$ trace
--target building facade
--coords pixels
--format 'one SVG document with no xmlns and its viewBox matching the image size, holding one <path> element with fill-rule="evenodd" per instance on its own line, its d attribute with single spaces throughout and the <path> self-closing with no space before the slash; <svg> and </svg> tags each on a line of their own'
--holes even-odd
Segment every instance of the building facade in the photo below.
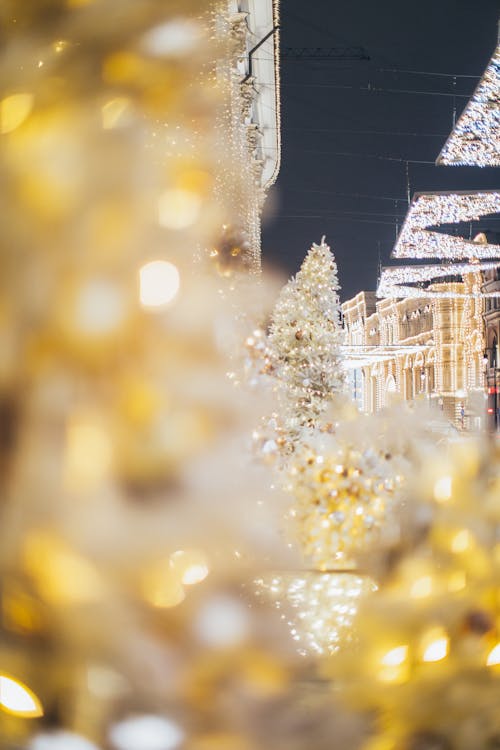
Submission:
<svg viewBox="0 0 500 750">
<path fill-rule="evenodd" d="M 220 141 L 221 152 L 230 155 L 231 169 L 223 169 L 218 176 L 216 192 L 224 205 L 230 207 L 230 216 L 222 229 L 226 236 L 221 237 L 221 245 L 227 247 L 232 255 L 239 254 L 248 271 L 259 273 L 261 264 L 261 217 L 268 190 L 277 178 L 280 166 L 280 106 L 279 31 L 278 0 L 221 0 L 214 23 L 220 51 L 216 75 L 219 86 L 225 95 L 216 128 Z"/>
<path fill-rule="evenodd" d="M 485 404 L 485 333 L 482 299 L 479 295 L 482 279 L 480 273 L 470 273 L 460 281 L 433 284 L 430 289 L 444 295 L 430 298 L 382 299 L 377 301 L 374 292 L 361 292 L 342 305 L 349 365 L 350 379 L 355 400 L 362 411 L 372 413 L 399 399 L 410 401 L 426 401 L 430 407 L 440 411 L 459 427 L 474 429 L 484 424 Z"/>
<path fill-rule="evenodd" d="M 485 298 L 484 315 L 486 351 L 486 384 L 488 400 L 487 407 L 487 419 L 489 431 L 500 431 L 500 297 Z M 485 272 L 483 279 L 483 284 L 482 288 L 485 293 L 492 292 L 500 292 L 500 268 Z"/>
</svg>

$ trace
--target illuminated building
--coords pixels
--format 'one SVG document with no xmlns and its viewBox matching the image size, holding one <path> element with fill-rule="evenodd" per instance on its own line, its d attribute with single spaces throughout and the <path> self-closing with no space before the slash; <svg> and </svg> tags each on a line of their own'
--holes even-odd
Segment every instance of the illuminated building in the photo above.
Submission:
<svg viewBox="0 0 500 750">
<path fill-rule="evenodd" d="M 480 291 L 482 279 L 480 272 L 473 271 L 456 281 L 447 281 L 429 286 L 431 291 L 451 293 L 447 296 L 396 299 L 392 298 L 377 300 L 373 292 L 360 292 L 353 298 L 343 303 L 342 307 L 346 336 L 346 348 L 354 397 L 361 410 L 371 414 L 398 399 L 427 401 L 430 407 L 440 410 L 457 425 L 472 429 L 478 427 L 484 401 L 484 360 L 485 336 L 482 314 L 483 298 L 474 295 Z"/>
<path fill-rule="evenodd" d="M 280 124 L 278 0 L 226 0 L 219 5 L 214 26 L 225 52 L 217 64 L 217 81 L 222 88 L 229 92 L 227 103 L 220 113 L 217 125 L 223 151 L 231 156 L 218 177 L 217 192 L 231 208 L 231 227 L 224 227 L 225 236 L 223 243 L 233 243 L 233 255 L 240 252 L 247 267 L 254 272 L 259 272 L 261 259 L 261 215 L 267 191 L 277 178 L 280 165 Z"/>
<path fill-rule="evenodd" d="M 486 375 L 488 427 L 491 430 L 500 430 L 500 330 L 500 301 L 498 297 L 485 299 L 485 306 L 483 315 L 485 323 L 486 359 Z M 482 288 L 484 292 L 500 291 L 500 266 L 496 270 L 492 270 L 484 274 Z"/>
</svg>

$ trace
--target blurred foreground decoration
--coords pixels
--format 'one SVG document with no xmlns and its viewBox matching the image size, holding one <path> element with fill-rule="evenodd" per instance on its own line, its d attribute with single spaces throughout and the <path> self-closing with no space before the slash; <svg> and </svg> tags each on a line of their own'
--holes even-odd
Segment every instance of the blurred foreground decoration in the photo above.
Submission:
<svg viewBox="0 0 500 750">
<path fill-rule="evenodd" d="M 385 561 L 379 570 L 380 590 L 362 602 L 356 626 L 360 638 L 356 670 L 348 657 L 343 662 L 343 668 L 332 664 L 332 674 L 344 681 L 345 695 L 350 705 L 376 712 L 375 736 L 366 744 L 366 748 L 422 750 L 467 750 L 497 747 L 500 737 L 498 698 L 500 687 L 500 603 L 498 586 L 500 558 L 499 534 L 500 516 L 499 451 L 492 442 L 463 439 L 429 461 L 426 471 L 413 483 L 408 518 L 408 528 L 400 544 L 387 550 Z"/>
<path fill-rule="evenodd" d="M 259 469 L 249 465 L 242 449 L 257 407 L 229 384 L 223 342 L 233 325 L 233 312 L 221 281 L 195 255 L 217 243 L 223 225 L 240 225 L 235 195 L 246 196 L 248 188 L 214 127 L 230 93 L 216 74 L 224 53 L 215 26 L 224 4 L 176 3 L 98 0 L 86 2 L 2 3 L 5 36 L 1 73 L 2 201 L 0 344 L 1 481 L 1 565 L 0 730 L 3 749 L 64 750 L 155 748 L 265 747 L 268 740 L 251 734 L 261 730 L 273 737 L 271 704 L 293 705 L 298 663 L 293 649 L 276 649 L 265 607 L 257 622 L 238 585 L 256 559 L 272 567 L 286 562 L 287 549 L 274 532 L 277 525 L 260 501 L 268 489 Z M 267 747 L 304 747 L 307 726 L 298 733 L 285 723 Z M 217 184 L 223 169 L 233 172 L 231 202 Z M 277 491 L 273 513 L 280 514 Z"/>
</svg>

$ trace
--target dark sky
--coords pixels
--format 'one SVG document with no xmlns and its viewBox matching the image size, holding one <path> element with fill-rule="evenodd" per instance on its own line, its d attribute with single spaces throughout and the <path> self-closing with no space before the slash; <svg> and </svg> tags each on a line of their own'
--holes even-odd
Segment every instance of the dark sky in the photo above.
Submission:
<svg viewBox="0 0 500 750">
<path fill-rule="evenodd" d="M 459 190 L 500 187 L 498 170 L 467 167 L 437 167 L 432 165 L 452 128 L 454 107 L 458 117 L 468 98 L 426 94 L 365 91 L 370 88 L 471 95 L 495 48 L 500 4 L 493 0 L 281 0 L 281 47 L 331 47 L 362 46 L 371 58 L 368 62 L 281 61 L 282 163 L 276 186 L 271 192 L 263 234 L 263 265 L 277 264 L 294 274 L 313 240 L 317 242 L 324 233 L 337 258 L 343 301 L 361 290 L 376 288 L 379 251 L 383 265 L 388 264 L 397 231 L 407 211 L 406 159 L 411 193 L 438 190 Z M 468 76 L 458 78 L 389 71 L 394 69 Z M 500 228 L 500 222 L 490 221 L 473 228 Z"/>
</svg>

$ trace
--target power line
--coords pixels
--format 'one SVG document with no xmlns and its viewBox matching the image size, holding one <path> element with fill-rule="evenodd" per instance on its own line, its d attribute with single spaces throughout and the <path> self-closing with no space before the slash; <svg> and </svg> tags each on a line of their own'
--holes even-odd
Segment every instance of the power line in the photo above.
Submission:
<svg viewBox="0 0 500 750">
<path fill-rule="evenodd" d="M 310 88 L 322 88 L 342 90 L 357 90 L 372 93 L 381 93 L 404 94 L 418 95 L 439 96 L 450 98 L 456 97 L 470 99 L 473 94 L 460 94 L 444 92 L 438 92 L 415 90 L 385 88 L 369 85 L 365 87 L 361 86 L 356 86 L 333 84 L 328 83 L 324 84 L 318 83 L 293 83 L 282 82 L 281 87 Z"/>
<path fill-rule="evenodd" d="M 302 215 L 298 214 L 286 215 L 277 214 L 275 218 L 286 219 L 324 219 L 348 222 L 357 224 L 357 223 L 380 224 L 390 226 L 394 226 L 394 221 L 373 220 L 345 217 L 338 215 L 321 214 L 313 215 Z"/>
<path fill-rule="evenodd" d="M 290 127 L 286 127 L 286 131 L 295 131 L 335 133 L 347 133 L 355 135 L 382 135 L 408 137 L 431 137 L 448 138 L 449 133 L 444 134 L 440 133 L 420 133 L 416 132 L 394 131 L 364 130 L 360 130 L 329 128 Z"/>
<path fill-rule="evenodd" d="M 400 219 L 404 219 L 405 213 L 378 212 L 378 211 L 373 212 L 367 211 L 360 211 L 352 210 L 354 211 L 344 210 L 336 210 L 335 213 L 337 215 L 349 215 L 388 217 L 394 217 Z M 303 211 L 301 212 L 311 211 L 318 212 L 318 207 L 309 208 L 309 207 L 298 207 L 290 210 Z"/>
<path fill-rule="evenodd" d="M 370 60 L 369 56 L 363 47 L 354 47 L 332 47 L 328 48 L 318 47 L 283 47 L 280 51 L 280 57 L 284 60 L 294 61 L 311 60 L 320 60 L 332 62 L 346 60 Z"/>
<path fill-rule="evenodd" d="M 391 161 L 401 163 L 424 164 L 435 166 L 435 162 L 428 160 L 418 160 L 374 154 L 362 154 L 351 152 L 330 151 L 309 149 L 300 149 L 304 153 L 341 156 L 345 157 L 366 158 L 374 158 L 372 159 Z"/>
<path fill-rule="evenodd" d="M 408 74 L 415 75 L 420 75 L 441 77 L 458 78 L 467 78 L 474 79 L 478 80 L 480 76 L 477 75 L 459 74 L 446 73 L 438 72 L 416 71 L 412 70 L 394 69 L 378 68 L 377 70 L 381 72 L 398 73 Z"/>
<path fill-rule="evenodd" d="M 317 193 L 335 196 L 348 197 L 363 198 L 389 201 L 394 202 L 406 202 L 407 198 L 399 198 L 384 196 L 367 194 L 338 192 L 318 189 L 309 189 L 305 190 L 302 188 L 285 188 L 286 191 L 300 192 L 301 194 L 308 193 Z"/>
</svg>

